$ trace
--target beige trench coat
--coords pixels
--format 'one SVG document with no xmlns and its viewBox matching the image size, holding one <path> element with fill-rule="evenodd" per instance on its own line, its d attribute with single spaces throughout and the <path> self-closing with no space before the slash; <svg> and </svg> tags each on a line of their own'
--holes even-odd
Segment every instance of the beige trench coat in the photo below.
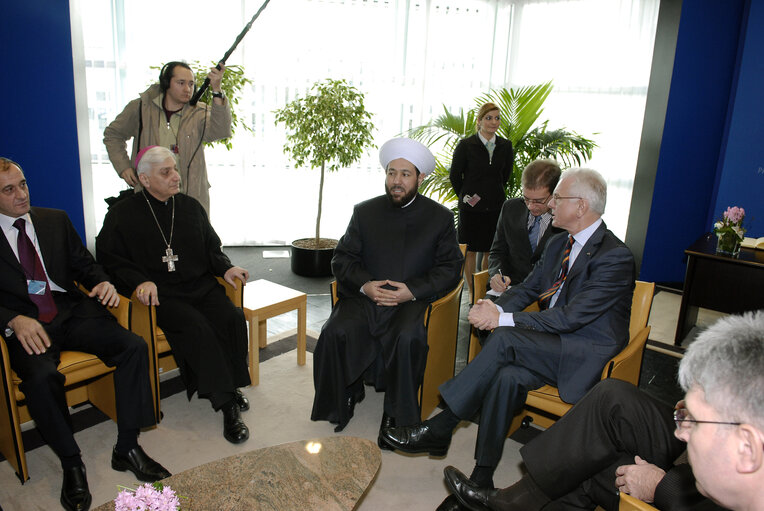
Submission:
<svg viewBox="0 0 764 511">
<path fill-rule="evenodd" d="M 178 168 L 181 178 L 181 191 L 198 200 L 210 215 L 209 187 L 203 142 L 210 142 L 232 136 L 230 104 L 226 98 L 223 105 L 210 105 L 200 102 L 193 106 L 186 104 L 181 111 L 181 118 L 177 135 L 179 149 L 178 160 Z M 119 174 L 127 168 L 135 168 L 134 161 L 140 148 L 159 143 L 159 131 L 166 123 L 164 111 L 153 100 L 161 94 L 159 84 L 150 87 L 136 99 L 127 104 L 124 110 L 105 128 L 103 140 L 110 160 L 115 170 Z M 133 138 L 132 154 L 128 157 L 127 148 L 127 140 Z M 140 141 L 136 143 L 135 138 L 139 132 L 139 122 L 141 122 Z"/>
</svg>

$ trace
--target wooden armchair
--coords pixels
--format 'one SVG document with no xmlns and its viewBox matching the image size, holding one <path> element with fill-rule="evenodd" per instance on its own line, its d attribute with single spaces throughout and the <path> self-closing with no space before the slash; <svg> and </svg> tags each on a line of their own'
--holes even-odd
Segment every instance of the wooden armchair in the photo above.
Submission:
<svg viewBox="0 0 764 511">
<path fill-rule="evenodd" d="M 155 306 L 145 306 L 137 298 L 134 291 L 131 298 L 132 306 L 131 330 L 142 337 L 147 342 L 149 349 L 149 370 L 155 414 L 157 425 L 161 420 L 161 399 L 159 381 L 159 374 L 177 368 L 177 364 L 172 354 L 172 350 L 163 331 L 157 326 Z M 236 307 L 242 308 L 244 288 L 240 280 L 236 289 L 222 278 L 217 276 L 218 282 L 225 288 L 226 294 Z"/>
<path fill-rule="evenodd" d="M 608 361 L 601 374 L 601 379 L 614 378 L 629 382 L 638 385 L 645 345 L 651 328 L 647 324 L 654 293 L 655 284 L 650 282 L 636 281 L 633 296 L 629 330 L 630 334 L 629 342 L 623 350 Z M 545 385 L 540 388 L 529 392 L 526 400 L 525 407 L 514 419 L 509 431 L 510 435 L 522 425 L 526 426 L 531 422 L 535 422 L 545 428 L 551 426 L 574 405 L 562 401 L 557 388 L 549 385 Z"/>
<path fill-rule="evenodd" d="M 446 295 L 432 303 L 425 312 L 424 323 L 427 333 L 428 352 L 423 381 L 419 390 L 420 417 L 425 420 L 435 408 L 439 401 L 438 385 L 453 377 L 455 370 L 457 338 L 462 289 L 464 285 L 464 278 Z M 337 282 L 333 281 L 330 288 L 332 303 L 333 307 L 338 302 L 337 287 Z"/>
<path fill-rule="evenodd" d="M 636 280 L 630 319 L 630 340 L 626 347 L 606 364 L 602 372 L 601 379 L 616 378 L 638 385 L 644 349 L 650 330 L 647 324 L 653 297 L 655 284 Z M 573 406 L 561 400 L 557 387 L 545 385 L 540 388 L 529 392 L 524 410 L 514 418 L 509 434 L 511 434 L 521 425 L 527 425 L 533 421 L 543 427 L 549 427 Z M 473 274 L 473 303 L 484 297 L 490 276 L 486 270 Z M 473 327 L 471 331 L 468 360 L 471 361 L 480 351 L 481 347 Z M 538 310 L 538 306 L 534 303 L 525 310 Z"/>
<path fill-rule="evenodd" d="M 67 405 L 72 406 L 88 401 L 116 422 L 116 409 L 113 379 L 113 368 L 108 367 L 94 355 L 77 351 L 62 351 L 58 371 L 65 376 L 65 389 Z M 29 475 L 21 432 L 21 425 L 31 420 L 25 401 L 25 397 L 19 388 L 21 380 L 11 368 L 8 350 L 4 338 L 0 337 L 0 348 L 3 391 L 0 406 L 0 451 L 10 463 L 22 483 L 29 479 Z M 119 307 L 108 309 L 117 319 L 121 326 L 129 329 L 130 310 L 131 302 L 121 295 Z M 89 292 L 80 286 L 81 291 Z"/>
</svg>

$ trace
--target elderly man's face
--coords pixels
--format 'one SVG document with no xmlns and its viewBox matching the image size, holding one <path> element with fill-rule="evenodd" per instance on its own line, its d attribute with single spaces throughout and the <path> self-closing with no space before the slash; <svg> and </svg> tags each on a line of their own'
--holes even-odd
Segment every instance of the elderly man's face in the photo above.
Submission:
<svg viewBox="0 0 764 511">
<path fill-rule="evenodd" d="M 583 199 L 574 196 L 572 189 L 572 179 L 562 179 L 558 184 L 549 205 L 554 216 L 553 221 L 553 226 L 567 230 L 575 235 L 577 231 L 571 231 L 571 229 L 576 229 L 580 211 L 580 203 Z"/>
<path fill-rule="evenodd" d="M 730 498 L 738 493 L 734 485 L 736 480 L 736 426 L 721 424 L 686 422 L 674 432 L 676 437 L 687 443 L 688 458 L 692 468 L 698 491 L 726 507 L 730 506 Z M 685 399 L 686 408 L 693 419 L 701 421 L 710 421 L 729 422 L 732 418 L 722 417 L 707 403 L 702 389 L 694 387 L 687 392 Z"/>
<path fill-rule="evenodd" d="M 161 201 L 165 201 L 176 194 L 180 191 L 180 177 L 173 157 L 168 157 L 162 163 L 154 164 L 151 171 L 140 175 L 139 177 L 144 188 L 156 198 Z"/>
<path fill-rule="evenodd" d="M 26 179 L 21 170 L 15 165 L 9 164 L 5 170 L 0 170 L 0 213 L 15 218 L 25 215 L 30 209 L 30 202 Z"/>
<path fill-rule="evenodd" d="M 385 186 L 386 194 L 393 205 L 397 207 L 401 207 L 407 204 L 414 198 L 417 193 L 418 187 L 424 178 L 424 174 L 418 174 L 414 165 L 407 160 L 400 158 L 391 161 L 388 165 L 386 172 L 386 177 Z"/>
</svg>

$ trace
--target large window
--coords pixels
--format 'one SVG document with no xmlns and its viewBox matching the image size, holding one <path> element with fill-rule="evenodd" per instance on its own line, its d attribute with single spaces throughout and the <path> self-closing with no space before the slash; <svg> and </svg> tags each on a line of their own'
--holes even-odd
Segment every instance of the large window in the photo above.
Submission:
<svg viewBox="0 0 764 511">
<path fill-rule="evenodd" d="M 211 220 L 225 244 L 287 243 L 313 234 L 319 172 L 309 169 L 295 169 L 282 152 L 283 127 L 274 125 L 272 112 L 306 91 L 315 80 L 343 77 L 366 94 L 367 107 L 374 115 L 376 144 L 433 118 L 446 106 L 451 109 L 472 107 L 472 98 L 493 88 L 518 86 L 553 80 L 555 88 L 542 115 L 554 127 L 566 127 L 596 140 L 599 146 L 589 165 L 601 171 L 609 182 L 610 198 L 605 219 L 618 236 L 624 237 L 641 130 L 659 0 L 561 0 L 557 1 L 485 0 L 273 0 L 228 62 L 242 65 L 255 84 L 243 94 L 239 104 L 254 133 L 237 132 L 231 152 L 220 146 L 206 149 L 211 188 Z M 103 129 L 126 105 L 158 77 L 153 67 L 170 60 L 219 60 L 260 4 L 259 0 L 177 1 L 72 0 L 82 19 L 85 61 L 74 64 L 87 72 L 89 125 L 96 222 L 99 227 L 107 207 L 101 198 L 117 194 L 125 186 L 111 166 L 102 143 Z M 321 236 L 338 237 L 343 233 L 355 203 L 382 193 L 383 178 L 373 149 L 356 166 L 328 175 L 325 186 Z"/>
</svg>

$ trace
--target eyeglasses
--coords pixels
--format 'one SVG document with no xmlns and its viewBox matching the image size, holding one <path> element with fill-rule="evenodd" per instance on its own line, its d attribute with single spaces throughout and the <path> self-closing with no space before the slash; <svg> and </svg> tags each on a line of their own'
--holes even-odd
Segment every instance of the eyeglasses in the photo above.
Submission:
<svg viewBox="0 0 764 511">
<path fill-rule="evenodd" d="M 546 204 L 549 200 L 551 196 L 549 194 L 546 198 L 542 199 L 531 199 L 524 196 L 523 195 L 523 200 L 526 205 L 537 204 L 541 205 Z"/>
<path fill-rule="evenodd" d="M 742 423 L 736 422 L 710 421 L 698 420 L 694 419 L 687 409 L 686 404 L 684 400 L 680 400 L 675 406 L 673 417 L 678 430 L 691 428 L 693 423 L 703 423 L 712 424 L 733 425 L 738 426 Z"/>
<path fill-rule="evenodd" d="M 556 194 L 552 194 L 552 199 L 556 202 L 561 200 L 570 199 L 575 199 L 577 200 L 584 199 L 583 197 L 575 196 L 560 196 Z"/>
</svg>

